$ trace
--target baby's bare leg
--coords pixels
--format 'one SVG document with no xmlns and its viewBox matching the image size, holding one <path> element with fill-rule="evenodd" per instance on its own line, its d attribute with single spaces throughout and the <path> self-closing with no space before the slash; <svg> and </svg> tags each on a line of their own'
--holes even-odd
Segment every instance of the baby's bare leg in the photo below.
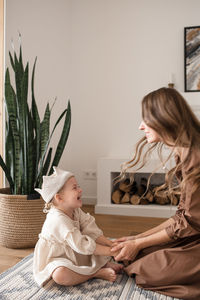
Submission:
<svg viewBox="0 0 200 300">
<path fill-rule="evenodd" d="M 52 274 L 52 277 L 54 281 L 58 284 L 68 286 L 76 285 L 86 281 L 93 277 L 90 275 L 85 275 L 79 274 L 71 270 L 66 267 L 57 267 Z"/>
<path fill-rule="evenodd" d="M 115 271 L 111 268 L 102 268 L 95 273 L 91 275 L 85 275 L 79 274 L 65 267 L 59 267 L 55 269 L 56 270 L 52 273 L 52 277 L 54 281 L 58 284 L 68 286 L 76 285 L 84 282 L 92 278 L 99 278 L 113 282 L 116 280 L 116 275 Z"/>
<path fill-rule="evenodd" d="M 105 266 L 107 268 L 112 268 L 115 272 L 116 273 L 120 273 L 123 269 L 124 268 L 123 265 L 112 262 L 108 262 Z"/>
</svg>

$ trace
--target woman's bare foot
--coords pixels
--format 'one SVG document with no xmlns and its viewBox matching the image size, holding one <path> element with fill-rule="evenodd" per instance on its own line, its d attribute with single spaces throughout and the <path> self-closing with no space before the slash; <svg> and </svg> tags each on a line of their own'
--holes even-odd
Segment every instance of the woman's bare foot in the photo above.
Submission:
<svg viewBox="0 0 200 300">
<path fill-rule="evenodd" d="M 120 273 L 122 271 L 123 267 L 123 265 L 110 262 L 108 262 L 105 266 L 105 268 L 112 268 L 115 272 L 116 273 Z"/>
<path fill-rule="evenodd" d="M 111 268 L 106 267 L 102 268 L 95 273 L 94 276 L 96 278 L 98 278 L 106 280 L 113 282 L 116 280 L 117 276 L 115 272 L 112 268 Z"/>
</svg>

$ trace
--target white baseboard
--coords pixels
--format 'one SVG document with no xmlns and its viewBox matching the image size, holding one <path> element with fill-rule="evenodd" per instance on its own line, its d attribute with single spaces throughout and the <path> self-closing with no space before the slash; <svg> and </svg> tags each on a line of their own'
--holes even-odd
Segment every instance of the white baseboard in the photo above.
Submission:
<svg viewBox="0 0 200 300">
<path fill-rule="evenodd" d="M 143 205 L 120 204 L 115 204 L 111 203 L 112 204 L 104 204 L 106 205 L 99 204 L 95 205 L 95 213 L 100 214 L 120 215 L 127 216 L 134 216 L 162 218 L 169 218 L 173 215 L 175 214 L 177 208 L 176 206 L 168 205 L 159 205 L 155 204 Z"/>
</svg>

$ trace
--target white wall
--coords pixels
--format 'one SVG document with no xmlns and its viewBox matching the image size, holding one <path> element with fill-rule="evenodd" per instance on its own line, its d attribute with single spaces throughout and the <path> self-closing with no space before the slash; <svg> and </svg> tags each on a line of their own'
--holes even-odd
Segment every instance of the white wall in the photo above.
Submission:
<svg viewBox="0 0 200 300">
<path fill-rule="evenodd" d="M 174 75 L 176 88 L 183 93 L 184 86 L 184 58 L 183 33 L 184 27 L 196 25 L 200 25 L 199 17 L 200 5 L 200 0 L 56 0 L 6 0 L 6 52 L 11 49 L 10 42 L 12 37 L 17 49 L 17 41 L 18 29 L 22 35 L 24 55 L 31 63 L 37 55 L 36 94 L 42 114 L 47 101 L 53 102 L 54 97 L 58 98 L 54 113 L 54 121 L 66 105 L 66 101 L 70 96 L 72 108 L 72 126 L 70 136 L 60 166 L 75 173 L 84 191 L 84 198 L 96 198 L 96 181 L 88 181 L 83 179 L 83 170 L 91 169 L 95 171 L 98 158 L 106 156 L 129 158 L 135 143 L 141 134 L 138 130 L 140 119 L 140 102 L 143 96 L 152 90 L 168 84 L 172 72 Z M 200 100 L 200 93 L 185 93 L 184 95 L 191 105 L 197 105 Z M 55 137 L 54 143 L 59 139 Z"/>
</svg>

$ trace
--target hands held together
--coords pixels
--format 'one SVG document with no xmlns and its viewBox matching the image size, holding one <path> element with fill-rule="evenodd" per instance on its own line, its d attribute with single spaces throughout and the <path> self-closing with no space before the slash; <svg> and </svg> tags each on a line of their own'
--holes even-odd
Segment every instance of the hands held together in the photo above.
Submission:
<svg viewBox="0 0 200 300">
<path fill-rule="evenodd" d="M 142 248 L 141 239 L 137 236 L 132 236 L 124 237 L 117 239 L 113 241 L 108 239 L 103 236 L 101 236 L 96 239 L 96 249 L 94 254 L 99 255 L 105 255 L 112 256 L 114 257 L 116 261 L 124 261 L 125 263 L 128 261 L 133 261 L 137 255 L 138 253 Z"/>
<path fill-rule="evenodd" d="M 124 237 L 114 240 L 112 244 L 111 251 L 111 252 L 114 257 L 116 261 L 133 261 L 141 249 L 140 244 L 136 238 L 132 236 L 128 236 L 130 237 Z"/>
</svg>

